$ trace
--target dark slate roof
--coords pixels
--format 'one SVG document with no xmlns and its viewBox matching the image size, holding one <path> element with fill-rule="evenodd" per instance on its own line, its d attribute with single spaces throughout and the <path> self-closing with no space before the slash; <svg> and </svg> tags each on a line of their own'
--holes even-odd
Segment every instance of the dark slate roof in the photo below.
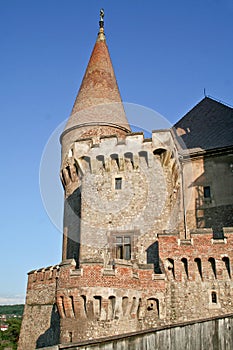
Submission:
<svg viewBox="0 0 233 350">
<path fill-rule="evenodd" d="M 211 150 L 233 146 L 233 108 L 227 106 L 219 102 L 208 97 L 206 97 L 202 100 L 181 119 L 174 125 L 177 133 L 181 138 L 191 153 L 206 150 Z"/>
</svg>

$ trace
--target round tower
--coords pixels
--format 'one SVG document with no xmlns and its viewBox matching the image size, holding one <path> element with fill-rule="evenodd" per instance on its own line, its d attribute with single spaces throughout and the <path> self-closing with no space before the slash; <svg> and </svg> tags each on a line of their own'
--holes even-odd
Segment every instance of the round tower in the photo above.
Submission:
<svg viewBox="0 0 233 350">
<path fill-rule="evenodd" d="M 93 337 L 97 338 L 146 328 L 161 324 L 164 316 L 163 299 L 160 294 L 165 285 L 162 266 L 159 256 L 158 235 L 167 230 L 174 230 L 177 226 L 177 218 L 179 210 L 179 167 L 177 151 L 170 130 L 154 131 L 151 139 L 145 139 L 143 133 L 131 133 L 126 117 L 106 43 L 104 31 L 103 11 L 101 11 L 100 26 L 98 36 L 69 120 L 61 136 L 62 150 L 61 178 L 65 191 L 64 214 L 63 257 L 59 272 L 56 293 L 56 300 L 61 320 L 61 342 L 78 341 Z"/>
<path fill-rule="evenodd" d="M 125 113 L 121 97 L 115 75 L 107 45 L 104 30 L 104 12 L 102 8 L 100 12 L 99 30 L 97 38 L 79 90 L 73 106 L 72 111 L 64 130 L 60 138 L 62 148 L 61 171 L 61 179 L 65 189 L 64 222 L 63 260 L 74 258 L 78 263 L 79 259 L 80 242 L 81 200 L 81 188 L 82 166 L 74 160 L 74 151 L 73 146 L 75 141 L 87 139 L 93 144 L 98 145 L 100 138 L 115 135 L 119 139 L 124 139 L 127 134 L 131 132 Z M 78 155 L 86 156 L 85 150 Z"/>
</svg>

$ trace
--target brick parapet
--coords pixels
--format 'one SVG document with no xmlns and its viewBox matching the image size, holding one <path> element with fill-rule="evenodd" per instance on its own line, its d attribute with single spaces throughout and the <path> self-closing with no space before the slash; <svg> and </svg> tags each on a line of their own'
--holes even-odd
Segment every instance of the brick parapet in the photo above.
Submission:
<svg viewBox="0 0 233 350">
<path fill-rule="evenodd" d="M 32 287 L 33 289 L 35 285 L 41 284 L 43 285 L 50 284 L 54 283 L 54 282 L 58 276 L 60 267 L 58 266 L 60 265 L 53 265 L 55 266 L 51 266 L 42 268 L 28 272 L 28 289 L 29 291 Z"/>
</svg>

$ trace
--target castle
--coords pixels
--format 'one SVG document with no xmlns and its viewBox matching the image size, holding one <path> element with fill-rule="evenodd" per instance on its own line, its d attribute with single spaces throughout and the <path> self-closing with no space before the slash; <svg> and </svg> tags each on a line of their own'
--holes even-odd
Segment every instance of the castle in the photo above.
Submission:
<svg viewBox="0 0 233 350">
<path fill-rule="evenodd" d="M 142 331 L 183 322 L 233 314 L 233 285 L 232 281 L 233 237 L 233 109 L 207 96 L 170 129 L 153 131 L 151 139 L 145 138 L 143 132 L 132 132 L 125 113 L 107 46 L 104 31 L 103 11 L 101 13 L 98 36 L 68 122 L 61 136 L 62 156 L 60 174 L 65 193 L 63 246 L 62 263 L 29 272 L 26 302 L 18 350 L 30 350 L 64 344 L 78 344 L 83 341 Z"/>
</svg>

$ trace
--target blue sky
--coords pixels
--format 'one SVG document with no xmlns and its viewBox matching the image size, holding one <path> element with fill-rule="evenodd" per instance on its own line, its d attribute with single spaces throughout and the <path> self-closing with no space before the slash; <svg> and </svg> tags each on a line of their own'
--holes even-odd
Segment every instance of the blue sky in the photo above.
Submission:
<svg viewBox="0 0 233 350">
<path fill-rule="evenodd" d="M 0 0 L 0 101 L 1 131 L 1 203 L 0 304 L 22 302 L 26 291 L 27 272 L 33 269 L 56 264 L 61 261 L 61 233 L 52 223 L 44 208 L 40 194 L 39 177 L 41 159 L 44 148 L 52 133 L 69 115 L 95 41 L 98 30 L 99 10 L 102 6 L 105 10 L 105 32 L 122 97 L 124 101 L 148 107 L 161 113 L 169 122 L 174 123 L 204 97 L 203 88 L 210 95 L 233 106 L 233 48 L 232 44 L 233 30 L 233 0 L 190 0 L 164 1 L 132 0 L 104 1 L 90 0 L 83 1 L 73 0 L 66 1 L 56 0 Z M 59 148 L 56 133 L 53 142 L 57 151 L 49 155 L 56 166 L 53 168 L 42 162 L 42 173 L 47 173 L 49 180 L 53 177 L 57 167 L 57 191 L 62 195 L 58 177 L 59 165 Z M 61 217 L 62 209 L 56 200 L 53 206 Z M 49 184 L 46 190 L 49 194 Z"/>
</svg>

